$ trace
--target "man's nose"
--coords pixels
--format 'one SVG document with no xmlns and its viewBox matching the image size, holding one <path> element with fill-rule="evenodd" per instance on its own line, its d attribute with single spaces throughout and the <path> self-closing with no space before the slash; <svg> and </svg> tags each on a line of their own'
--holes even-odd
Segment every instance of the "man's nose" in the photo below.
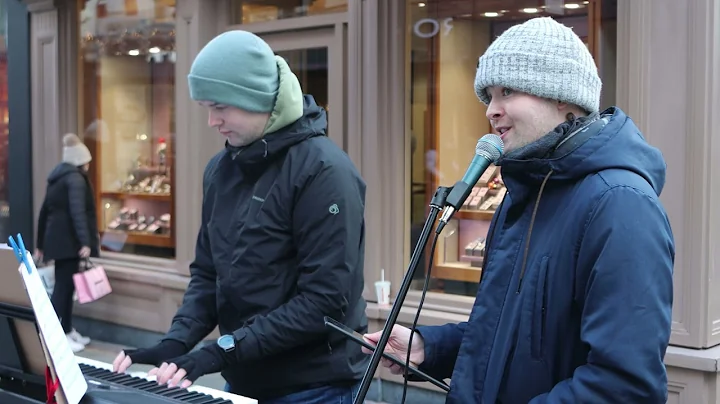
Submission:
<svg viewBox="0 0 720 404">
<path fill-rule="evenodd" d="M 486 117 L 491 120 L 497 120 L 503 116 L 504 112 L 500 106 L 498 102 L 491 101 L 487 108 L 486 113 Z"/>
<path fill-rule="evenodd" d="M 219 127 L 222 122 L 222 120 L 214 114 L 211 112 L 209 112 L 208 119 L 208 126 L 213 127 Z"/>
</svg>

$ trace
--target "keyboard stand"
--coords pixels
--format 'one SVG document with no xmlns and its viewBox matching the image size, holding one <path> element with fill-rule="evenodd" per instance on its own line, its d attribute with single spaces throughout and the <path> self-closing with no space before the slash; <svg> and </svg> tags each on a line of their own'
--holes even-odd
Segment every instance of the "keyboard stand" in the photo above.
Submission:
<svg viewBox="0 0 720 404">
<path fill-rule="evenodd" d="M 40 401 L 21 395 L 13 393 L 8 391 L 0 390 L 0 403 L 5 404 L 44 404 L 46 401 Z"/>
<path fill-rule="evenodd" d="M 44 375 L 39 374 L 38 364 L 31 364 L 23 350 L 30 349 L 36 346 L 28 341 L 28 331 L 33 330 L 35 339 L 39 342 L 38 331 L 32 309 L 8 303 L 0 302 L 0 356 L 0 389 L 6 394 L 14 394 L 45 402 L 46 396 Z M 12 402 L 9 397 L 7 402 Z M 2 403 L 6 402 L 3 397 Z"/>
</svg>

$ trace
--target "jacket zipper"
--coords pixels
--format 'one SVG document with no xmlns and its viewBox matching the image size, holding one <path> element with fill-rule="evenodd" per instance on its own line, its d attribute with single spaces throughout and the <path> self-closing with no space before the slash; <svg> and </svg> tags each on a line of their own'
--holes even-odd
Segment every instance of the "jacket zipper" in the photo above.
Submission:
<svg viewBox="0 0 720 404">
<path fill-rule="evenodd" d="M 523 254 L 523 258 L 518 286 L 516 294 L 520 293 L 524 275 L 526 267 L 530 244 L 531 236 L 537 212 L 542 195 L 546 184 L 553 172 L 552 168 L 545 177 L 540 187 L 533 210 L 524 248 Z"/>
</svg>

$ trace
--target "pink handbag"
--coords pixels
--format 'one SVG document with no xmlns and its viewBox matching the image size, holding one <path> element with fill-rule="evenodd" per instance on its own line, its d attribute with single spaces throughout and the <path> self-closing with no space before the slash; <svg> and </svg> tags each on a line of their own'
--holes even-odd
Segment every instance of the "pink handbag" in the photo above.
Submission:
<svg viewBox="0 0 720 404">
<path fill-rule="evenodd" d="M 89 260 L 85 260 L 85 268 L 80 268 L 80 272 L 73 275 L 73 279 L 77 295 L 78 302 L 82 304 L 91 302 L 99 299 L 112 292 L 112 290 L 105 271 L 103 267 L 92 264 Z"/>
</svg>

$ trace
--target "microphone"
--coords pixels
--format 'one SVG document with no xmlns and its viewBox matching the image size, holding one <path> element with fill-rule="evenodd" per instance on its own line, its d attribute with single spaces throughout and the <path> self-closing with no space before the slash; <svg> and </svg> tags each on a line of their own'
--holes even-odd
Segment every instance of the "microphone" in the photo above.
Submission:
<svg viewBox="0 0 720 404">
<path fill-rule="evenodd" d="M 436 230 L 436 235 L 440 233 L 456 211 L 460 209 L 469 195 L 472 189 L 477 182 L 484 171 L 502 155 L 504 147 L 502 139 L 498 136 L 494 134 L 487 134 L 478 140 L 475 151 L 475 155 L 462 179 L 455 183 L 447 197 L 445 203 L 445 207 Z"/>
</svg>

